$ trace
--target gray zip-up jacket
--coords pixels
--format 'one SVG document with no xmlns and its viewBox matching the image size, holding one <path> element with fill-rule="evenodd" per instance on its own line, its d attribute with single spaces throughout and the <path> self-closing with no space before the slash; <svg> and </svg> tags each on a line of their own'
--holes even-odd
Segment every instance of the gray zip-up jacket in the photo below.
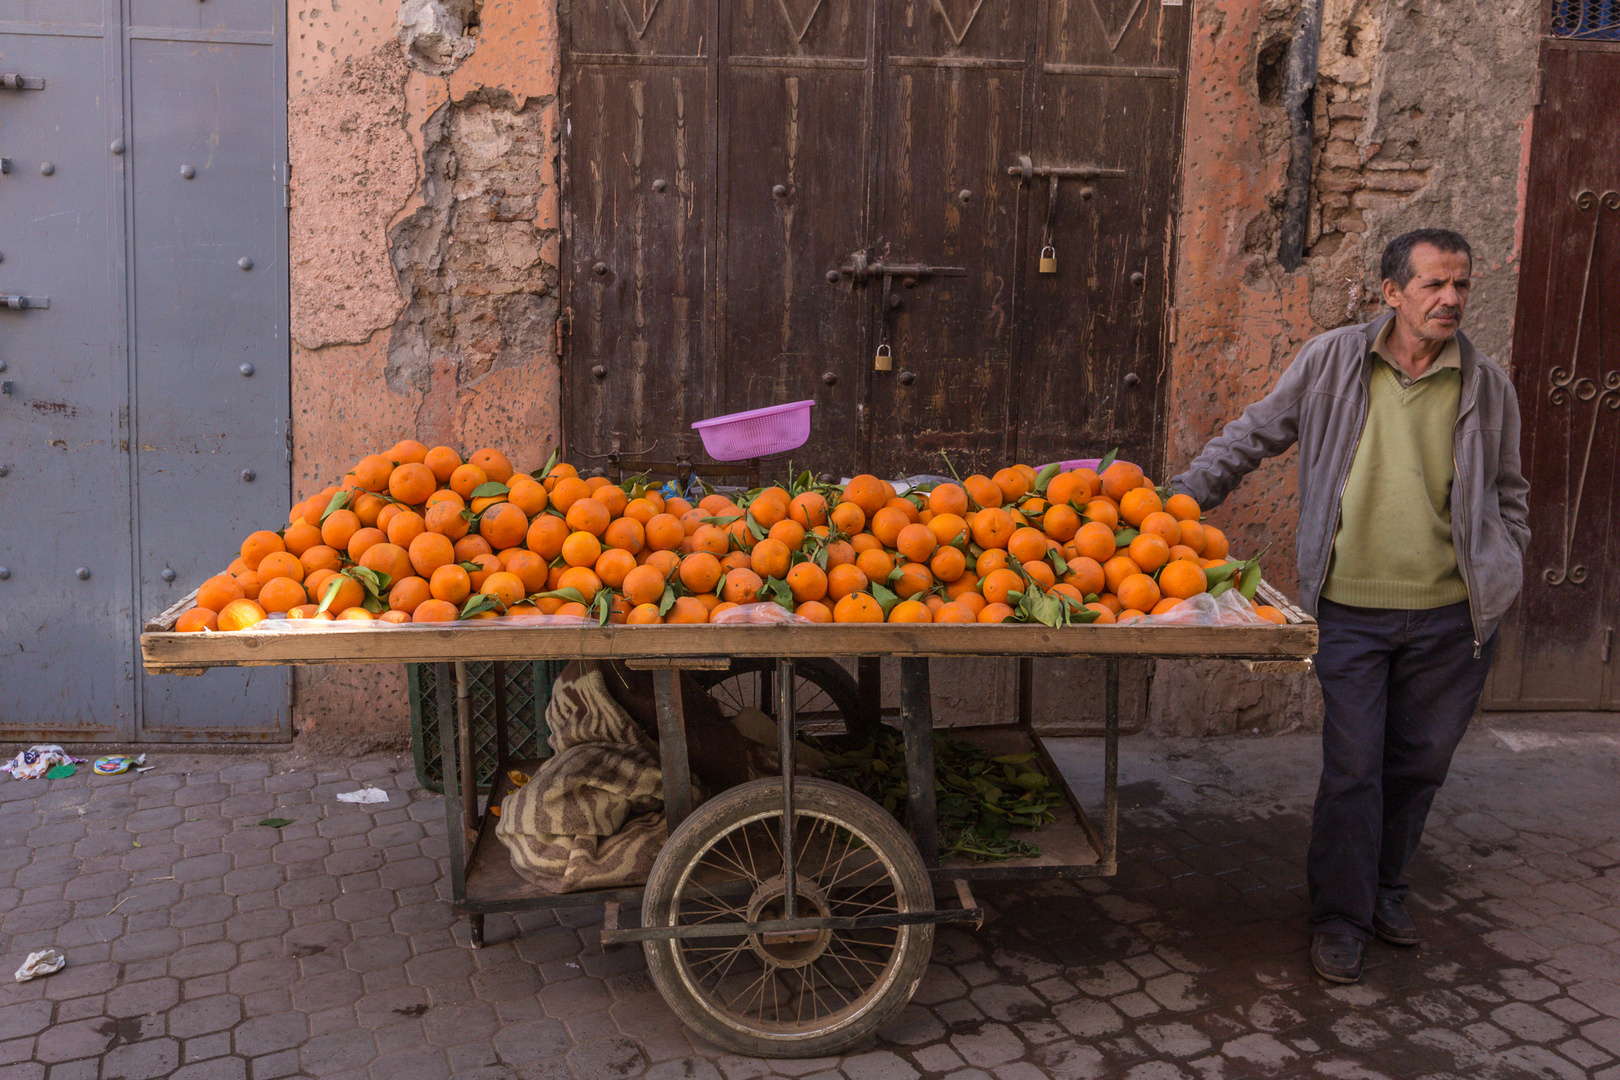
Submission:
<svg viewBox="0 0 1620 1080">
<path fill-rule="evenodd" d="M 1296 545 L 1302 608 L 1314 615 L 1328 571 L 1340 513 L 1340 501 L 1363 431 L 1368 407 L 1371 347 L 1392 313 L 1371 322 L 1330 331 L 1307 342 L 1271 392 L 1228 425 L 1171 484 L 1196 499 L 1206 511 L 1219 505 L 1240 481 L 1262 461 L 1299 444 L 1299 516 Z M 1527 519 L 1528 484 L 1521 472 L 1519 408 L 1509 375 L 1460 333 L 1461 391 L 1453 438 L 1455 477 L 1451 493 L 1453 541 L 1469 596 L 1477 646 L 1488 640 L 1523 584 L 1523 555 L 1531 537 Z"/>
</svg>

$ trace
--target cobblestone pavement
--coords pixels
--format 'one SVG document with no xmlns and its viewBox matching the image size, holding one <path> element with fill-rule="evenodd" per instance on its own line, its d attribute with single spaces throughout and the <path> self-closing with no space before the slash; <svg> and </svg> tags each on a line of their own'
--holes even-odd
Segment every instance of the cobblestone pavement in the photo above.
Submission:
<svg viewBox="0 0 1620 1080">
<path fill-rule="evenodd" d="M 1620 1080 L 1620 795 L 1615 788 L 1620 740 L 1605 732 L 1525 726 L 1476 729 L 1465 743 L 1414 870 L 1421 948 L 1400 951 L 1375 942 L 1362 984 L 1332 988 L 1308 971 L 1301 863 L 1314 773 L 1312 736 L 1207 741 L 1125 740 L 1121 874 L 1109 880 L 976 889 L 992 916 L 980 933 L 944 931 L 915 1000 L 877 1043 L 840 1059 L 765 1061 L 730 1057 L 684 1032 L 649 984 L 638 948 L 603 951 L 595 941 L 600 909 L 489 918 L 489 946 L 476 952 L 448 910 L 442 801 L 417 786 L 406 757 L 308 761 L 291 754 L 156 756 L 159 768 L 143 775 L 0 783 L 0 958 L 9 974 L 31 949 L 63 947 L 70 966 L 52 977 L 0 987 L 0 1075 L 7 1080 L 330 1077 L 627 1078 L 874 1080 L 1120 1077 L 1132 1080 L 1269 1077 L 1584 1078 Z M 1076 776 L 1096 772 L 1097 743 L 1067 740 L 1059 755 Z M 391 792 L 387 806 L 354 806 L 333 799 L 367 780 Z M 281 829 L 257 824 L 269 815 L 293 820 Z"/>
</svg>

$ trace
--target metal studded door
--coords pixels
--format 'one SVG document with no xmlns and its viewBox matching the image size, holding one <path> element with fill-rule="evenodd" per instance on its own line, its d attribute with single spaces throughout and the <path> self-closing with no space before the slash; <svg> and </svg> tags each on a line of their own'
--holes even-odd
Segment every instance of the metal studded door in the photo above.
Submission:
<svg viewBox="0 0 1620 1080">
<path fill-rule="evenodd" d="M 1514 338 L 1514 374 L 1522 418 L 1522 457 L 1530 486 L 1531 546 L 1526 556 L 1524 592 L 1502 627 L 1486 708 L 1538 710 L 1620 710 L 1620 472 L 1620 273 L 1620 129 L 1613 123 L 1611 103 L 1620 98 L 1620 11 L 1554 3 L 1554 20 L 1561 9 L 1572 14 L 1569 30 L 1592 24 L 1593 34 L 1543 38 L 1541 58 L 1541 102 L 1536 108 Z"/>
<path fill-rule="evenodd" d="M 274 0 L 150 0 L 0 1 L 0 70 L 44 74 L 44 89 L 0 95 L 0 153 L 12 158 L 12 172 L 0 178 L 0 272 L 29 276 L 15 292 L 49 297 L 50 307 L 0 312 L 0 347 L 13 393 L 0 397 L 0 480 L 9 512 L 0 527 L 0 562 L 11 575 L 0 583 L 0 738 L 281 740 L 290 733 L 287 677 L 281 670 L 219 671 L 194 679 L 146 677 L 137 664 L 136 635 L 142 622 L 223 566 L 243 534 L 284 514 L 289 490 L 286 312 L 284 6 Z"/>
<path fill-rule="evenodd" d="M 135 730 L 129 488 L 124 309 L 121 122 L 117 107 L 118 23 L 104 23 L 101 0 L 0 2 L 0 295 L 0 523 L 0 738 L 51 741 L 129 739 Z"/>
<path fill-rule="evenodd" d="M 279 0 L 130 0 L 128 67 L 132 328 L 132 428 L 137 507 L 137 610 L 144 616 L 160 611 L 228 560 L 248 531 L 284 521 L 290 493 L 289 384 L 287 313 L 285 15 Z M 290 736 L 288 673 L 283 668 L 216 669 L 196 679 L 141 675 L 139 738 L 171 742 L 202 740 L 262 741 Z"/>
</svg>

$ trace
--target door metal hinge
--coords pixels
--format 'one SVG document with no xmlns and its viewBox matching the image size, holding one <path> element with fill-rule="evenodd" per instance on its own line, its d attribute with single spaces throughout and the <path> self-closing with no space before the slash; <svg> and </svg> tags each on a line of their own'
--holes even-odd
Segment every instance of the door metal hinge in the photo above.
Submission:
<svg viewBox="0 0 1620 1080">
<path fill-rule="evenodd" d="M 289 417 L 283 421 L 283 429 L 285 452 L 285 460 L 290 464 L 293 460 L 293 448 L 292 419 Z"/>
<path fill-rule="evenodd" d="M 52 304 L 49 296 L 32 296 L 12 294 L 0 294 L 0 306 L 14 310 L 33 309 L 48 309 Z"/>
<path fill-rule="evenodd" d="M 1179 309 L 1173 307 L 1168 310 L 1168 343 L 1172 345 L 1178 343 L 1179 333 Z"/>
<path fill-rule="evenodd" d="M 290 209 L 291 204 L 290 195 L 290 177 L 291 167 L 290 162 L 283 161 L 283 177 L 282 181 L 283 193 L 283 203 L 284 209 Z"/>
<path fill-rule="evenodd" d="M 0 74 L 0 89 L 21 90 L 44 90 L 46 81 L 41 77 L 30 77 L 12 73 Z"/>
<path fill-rule="evenodd" d="M 1544 98 L 1544 71 L 1538 68 L 1535 78 L 1533 101 L 1533 107 L 1538 107 L 1542 105 Z"/>
<path fill-rule="evenodd" d="M 1614 627 L 1608 627 L 1605 631 L 1605 636 L 1601 662 L 1605 664 L 1609 663 L 1611 656 L 1614 633 Z"/>
</svg>

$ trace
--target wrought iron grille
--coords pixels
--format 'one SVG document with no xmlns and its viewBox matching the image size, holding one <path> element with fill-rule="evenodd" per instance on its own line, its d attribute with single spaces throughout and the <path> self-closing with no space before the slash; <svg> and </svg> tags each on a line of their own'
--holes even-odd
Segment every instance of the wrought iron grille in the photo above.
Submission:
<svg viewBox="0 0 1620 1080">
<path fill-rule="evenodd" d="M 1552 25 L 1551 32 L 1554 37 L 1593 40 L 1620 41 L 1620 0 L 1553 0 Z"/>
<path fill-rule="evenodd" d="M 545 714 L 555 677 L 565 665 L 558 661 L 509 662 L 505 664 L 508 752 L 512 759 L 542 757 L 550 755 Z M 410 695 L 413 757 L 419 782 L 431 790 L 443 791 L 440 751 L 438 703 L 435 666 L 430 664 L 407 664 Z M 473 757 L 478 787 L 489 788 L 497 763 L 493 663 L 468 662 Z"/>
</svg>

